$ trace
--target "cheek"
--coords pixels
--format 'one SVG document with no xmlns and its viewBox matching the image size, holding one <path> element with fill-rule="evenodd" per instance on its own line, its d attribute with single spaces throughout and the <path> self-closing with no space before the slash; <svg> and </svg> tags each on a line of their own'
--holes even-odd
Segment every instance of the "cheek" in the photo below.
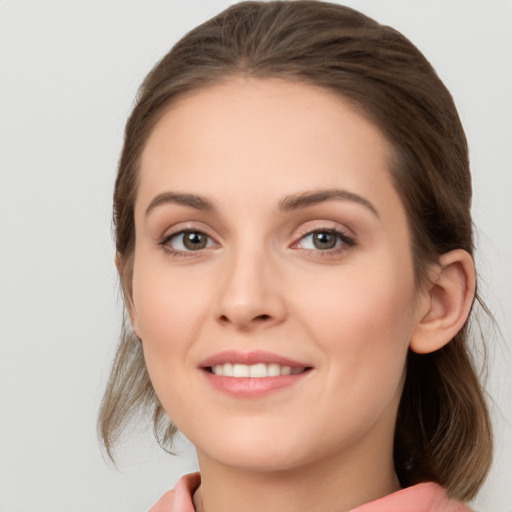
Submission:
<svg viewBox="0 0 512 512">
<path fill-rule="evenodd" d="M 145 265 L 136 261 L 134 266 L 133 285 L 134 321 L 137 331 L 143 342 L 146 363 L 151 376 L 152 380 L 169 374 L 169 370 L 175 370 L 186 361 L 185 357 L 193 340 L 197 337 L 199 329 L 203 322 L 206 309 L 204 288 L 195 281 L 180 279 L 180 276 L 154 265 Z"/>
<path fill-rule="evenodd" d="M 140 331 L 141 337 L 156 338 L 163 336 L 168 337 L 170 332 L 175 332 L 177 338 L 181 338 L 184 331 L 194 326 L 195 322 L 191 321 L 193 316 L 199 313 L 204 295 L 196 280 L 184 279 L 178 272 L 173 272 L 165 262 L 155 261 L 153 257 L 148 265 L 145 261 L 145 255 L 143 254 L 135 260 L 133 276 L 133 292 L 134 312 Z"/>
<path fill-rule="evenodd" d="M 343 272 L 334 273 L 324 280 L 318 278 L 309 284 L 309 295 L 305 299 L 305 290 L 300 294 L 303 298 L 301 316 L 304 320 L 305 327 L 323 348 L 327 356 L 327 364 L 341 368 L 342 377 L 347 383 L 356 380 L 364 384 L 395 382 L 401 378 L 414 324 L 414 312 L 415 288 L 412 270 L 391 264 L 386 265 L 381 261 L 382 265 L 372 266 L 363 266 L 359 269 L 348 268 Z M 325 293 L 328 286 L 329 293 Z"/>
<path fill-rule="evenodd" d="M 194 366 L 191 354 L 191 348 L 204 319 L 205 304 L 205 296 L 197 282 L 192 283 L 188 280 L 180 280 L 179 276 L 151 265 L 138 265 L 136 260 L 133 279 L 133 296 L 138 334 L 141 338 L 146 366 L 155 392 L 167 413 L 178 425 L 182 414 L 190 408 L 188 397 L 182 390 L 190 387 L 187 380 Z M 175 385 L 178 381 L 182 385 Z"/>
</svg>

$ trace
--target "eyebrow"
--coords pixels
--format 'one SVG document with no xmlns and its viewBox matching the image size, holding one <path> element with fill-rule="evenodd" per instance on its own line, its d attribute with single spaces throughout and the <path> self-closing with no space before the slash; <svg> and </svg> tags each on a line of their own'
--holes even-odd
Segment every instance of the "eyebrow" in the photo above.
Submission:
<svg viewBox="0 0 512 512">
<path fill-rule="evenodd" d="M 325 190 L 322 190 L 289 195 L 279 202 L 279 210 L 285 212 L 305 208 L 311 206 L 330 200 L 340 200 L 354 202 L 363 206 L 372 212 L 376 217 L 380 217 L 376 208 L 366 199 L 354 193 L 345 190 L 337 189 L 329 189 Z"/>
<path fill-rule="evenodd" d="M 335 189 L 329 189 L 316 191 L 300 193 L 287 196 L 279 202 L 279 211 L 286 212 L 309 207 L 330 200 L 341 200 L 354 202 L 365 207 L 379 218 L 379 214 L 375 207 L 366 199 L 354 193 L 345 190 Z M 175 204 L 187 206 L 202 211 L 214 211 L 215 208 L 212 202 L 202 196 L 186 193 L 165 192 L 155 196 L 147 208 L 145 213 L 146 217 L 151 211 L 160 206 L 166 204 Z"/>
<path fill-rule="evenodd" d="M 166 204 L 175 204 L 187 206 L 202 211 L 210 211 L 214 210 L 213 204 L 205 198 L 194 194 L 183 193 L 165 192 L 155 196 L 147 208 L 145 214 L 146 216 L 153 210 L 159 206 Z"/>
</svg>

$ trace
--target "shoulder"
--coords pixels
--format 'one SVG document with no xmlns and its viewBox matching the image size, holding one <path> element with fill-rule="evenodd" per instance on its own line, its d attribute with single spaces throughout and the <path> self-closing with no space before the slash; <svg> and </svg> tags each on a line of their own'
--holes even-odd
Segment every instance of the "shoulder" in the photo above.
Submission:
<svg viewBox="0 0 512 512">
<path fill-rule="evenodd" d="M 150 512 L 194 512 L 193 498 L 193 494 L 200 484 L 200 473 L 193 473 L 182 476 L 177 483 L 174 489 L 165 493 L 149 511 Z"/>
<path fill-rule="evenodd" d="M 443 488 L 435 483 L 430 482 L 423 483 L 406 488 L 377 500 L 358 507 L 350 512 L 472 512 L 470 508 L 463 503 L 449 498 Z"/>
</svg>

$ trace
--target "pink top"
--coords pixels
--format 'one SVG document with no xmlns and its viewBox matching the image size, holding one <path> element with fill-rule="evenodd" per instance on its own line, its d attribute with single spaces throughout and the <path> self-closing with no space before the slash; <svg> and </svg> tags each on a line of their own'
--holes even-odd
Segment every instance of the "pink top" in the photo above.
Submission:
<svg viewBox="0 0 512 512">
<path fill-rule="evenodd" d="M 469 508 L 461 502 L 449 499 L 444 489 L 435 483 L 429 482 L 409 487 L 374 501 L 360 506 L 349 512 L 472 512 Z M 195 512 L 192 498 L 193 494 L 200 484 L 200 473 L 193 473 L 184 476 L 179 480 L 174 490 L 169 491 L 163 495 L 159 501 L 148 512 Z"/>
</svg>

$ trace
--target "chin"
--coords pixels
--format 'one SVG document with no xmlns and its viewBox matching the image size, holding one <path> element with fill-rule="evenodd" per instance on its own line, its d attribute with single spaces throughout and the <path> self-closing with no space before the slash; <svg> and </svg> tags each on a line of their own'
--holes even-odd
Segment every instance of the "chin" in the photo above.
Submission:
<svg viewBox="0 0 512 512">
<path fill-rule="evenodd" d="M 199 459 L 201 461 L 200 454 L 225 466 L 242 470 L 251 471 L 272 472 L 288 470 L 304 463 L 308 455 L 303 453 L 301 448 L 306 444 L 300 442 L 288 433 L 283 436 L 276 436 L 275 430 L 271 435 L 271 430 L 263 432 L 238 431 L 233 435 L 211 436 L 204 444 L 198 439 L 193 440 L 197 450 Z M 212 439 L 217 440 L 212 443 Z"/>
<path fill-rule="evenodd" d="M 301 432 L 299 428 L 283 431 L 280 436 L 275 430 L 267 429 L 263 431 L 237 430 L 235 434 L 226 436 L 211 437 L 201 440 L 197 439 L 193 440 L 198 452 L 199 461 L 201 464 L 201 455 L 226 467 L 243 471 L 270 473 L 284 472 L 306 467 L 319 461 L 328 459 L 336 453 L 342 456 L 343 446 L 336 446 L 332 439 L 322 439 L 322 435 L 313 439 L 307 432 Z"/>
<path fill-rule="evenodd" d="M 271 473 L 287 471 L 298 467 L 305 464 L 301 457 L 297 457 L 297 451 L 289 452 L 277 451 L 269 449 L 269 442 L 265 450 L 255 450 L 251 447 L 245 450 L 225 451 L 223 453 L 213 457 L 220 463 L 225 466 L 243 471 L 259 472 L 264 473 Z"/>
</svg>

